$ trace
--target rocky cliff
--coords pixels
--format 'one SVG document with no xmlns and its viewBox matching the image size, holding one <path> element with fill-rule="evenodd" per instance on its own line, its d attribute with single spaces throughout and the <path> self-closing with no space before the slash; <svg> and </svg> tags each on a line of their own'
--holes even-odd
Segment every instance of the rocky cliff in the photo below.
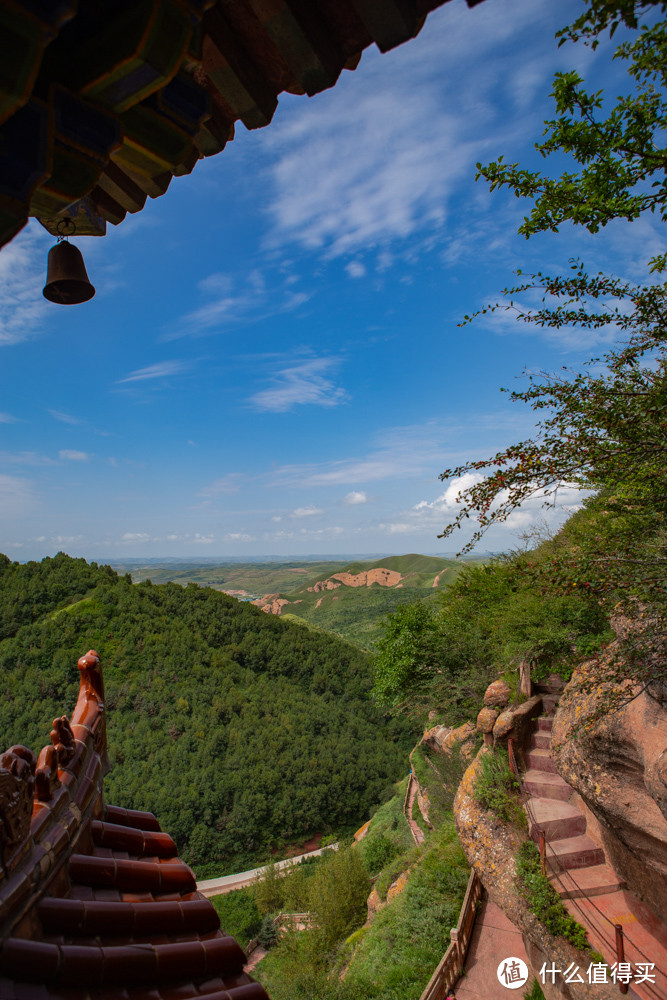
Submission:
<svg viewBox="0 0 667 1000">
<path fill-rule="evenodd" d="M 661 691 L 652 688 L 655 698 L 646 691 L 638 694 L 626 683 L 624 688 L 603 682 L 604 663 L 587 663 L 577 670 L 564 691 L 554 722 L 552 744 L 552 755 L 562 776 L 580 795 L 597 827 L 608 861 L 637 896 L 665 920 L 667 893 L 667 711 Z M 615 711 L 607 710 L 619 694 L 625 694 L 626 703 Z"/>
</svg>

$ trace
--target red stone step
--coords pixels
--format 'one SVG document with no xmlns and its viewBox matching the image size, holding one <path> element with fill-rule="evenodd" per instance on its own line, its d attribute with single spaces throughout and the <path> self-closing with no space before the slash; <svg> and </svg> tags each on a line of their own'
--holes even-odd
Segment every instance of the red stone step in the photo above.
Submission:
<svg viewBox="0 0 667 1000">
<path fill-rule="evenodd" d="M 538 731 L 543 732 L 551 732 L 553 727 L 553 717 L 548 717 L 542 716 L 537 718 L 537 727 Z"/>
<path fill-rule="evenodd" d="M 550 749 L 551 743 L 551 734 L 547 732 L 541 732 L 532 733 L 530 744 L 531 749 Z"/>
<path fill-rule="evenodd" d="M 559 695 L 545 694 L 542 697 L 542 702 L 545 715 L 549 716 L 553 716 L 559 701 L 560 697 Z"/>
<path fill-rule="evenodd" d="M 559 675 L 551 674 L 550 676 L 535 684 L 535 691 L 538 693 L 561 694 L 565 687 L 565 683 Z"/>
<path fill-rule="evenodd" d="M 535 749 L 529 751 L 526 755 L 526 761 L 529 769 L 553 773 L 558 773 L 555 764 L 551 757 L 550 751 L 546 749 Z"/>
<path fill-rule="evenodd" d="M 550 844 L 560 839 L 576 837 L 586 832 L 586 820 L 583 814 L 574 806 L 564 801 L 550 798 L 534 797 L 529 802 L 528 807 L 530 834 L 533 840 L 538 841 L 538 831 L 542 830 Z"/>
<path fill-rule="evenodd" d="M 568 801 L 572 794 L 573 789 L 557 774 L 535 769 L 526 770 L 523 780 L 524 788 L 532 796 Z"/>
<path fill-rule="evenodd" d="M 566 869 L 575 869 L 604 864 L 605 860 L 604 851 L 600 848 L 585 834 L 573 837 L 560 839 L 549 843 L 547 847 L 547 863 L 549 867 L 556 870 L 560 867 Z"/>
<path fill-rule="evenodd" d="M 567 872 L 550 875 L 550 880 L 562 899 L 576 899 L 606 894 L 626 888 L 626 883 L 620 879 L 608 864 L 601 864 L 576 870 L 571 873 Z"/>
</svg>

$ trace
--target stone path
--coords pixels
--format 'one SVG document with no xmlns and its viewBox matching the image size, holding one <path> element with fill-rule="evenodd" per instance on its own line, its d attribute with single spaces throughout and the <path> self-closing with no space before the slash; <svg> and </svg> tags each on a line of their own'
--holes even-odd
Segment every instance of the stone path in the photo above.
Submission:
<svg viewBox="0 0 667 1000">
<path fill-rule="evenodd" d="M 414 840 L 417 846 L 423 844 L 425 837 L 422 830 L 416 821 L 412 818 L 413 808 L 418 786 L 417 781 L 411 771 L 409 782 L 409 790 L 406 803 L 405 814 L 408 823 Z"/>
<path fill-rule="evenodd" d="M 206 897 L 223 894 L 251 885 L 257 878 L 263 874 L 267 866 L 262 866 L 255 869 L 197 882 L 196 889 Z M 326 847 L 322 848 L 276 862 L 276 868 L 280 870 L 298 863 L 303 859 L 318 856 L 329 850 L 338 850 L 339 844 L 335 843 Z"/>
<path fill-rule="evenodd" d="M 667 1000 L 667 926 L 646 906 L 631 893 L 606 862 L 604 850 L 587 835 L 585 816 L 570 801 L 573 790 L 557 773 L 551 754 L 551 730 L 554 713 L 563 683 L 556 678 L 549 678 L 552 682 L 536 686 L 542 692 L 546 715 L 538 719 L 526 760 L 528 767 L 523 779 L 524 790 L 529 796 L 527 808 L 531 838 L 537 841 L 540 828 L 545 834 L 547 842 L 547 862 L 550 872 L 550 879 L 572 916 L 587 929 L 588 938 L 593 948 L 601 953 L 609 966 L 617 961 L 614 924 L 621 924 L 625 937 L 625 960 L 633 965 L 649 962 L 655 964 L 655 983 L 631 983 L 627 996 L 641 1000 Z"/>
<path fill-rule="evenodd" d="M 500 983 L 497 977 L 497 971 L 499 964 L 509 957 L 519 958 L 528 964 L 528 960 L 520 931 L 514 926 L 499 907 L 487 898 L 483 902 L 477 917 L 465 964 L 465 975 L 458 980 L 454 991 L 458 1000 L 508 1000 L 508 996 L 522 997 L 524 989 L 510 991 Z M 528 979 L 527 989 L 532 981 L 532 977 Z"/>
</svg>

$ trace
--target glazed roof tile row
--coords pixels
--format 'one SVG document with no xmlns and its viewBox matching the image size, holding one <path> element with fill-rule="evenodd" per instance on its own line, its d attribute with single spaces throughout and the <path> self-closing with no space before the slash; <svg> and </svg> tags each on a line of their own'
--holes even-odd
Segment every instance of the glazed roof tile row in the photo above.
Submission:
<svg viewBox="0 0 667 1000">
<path fill-rule="evenodd" d="M 220 152 L 233 136 L 237 120 L 250 130 L 270 123 L 282 92 L 313 95 L 335 84 L 343 69 L 355 69 L 363 50 L 374 42 L 383 52 L 417 35 L 428 13 L 450 0 L 118 0 L 112 5 L 90 0 L 7 0 L 0 7 L 0 228 L 0 247 L 9 240 L 35 215 L 53 233 L 65 217 L 74 219 L 79 234 L 103 235 L 107 222 L 118 225 L 128 213 L 140 211 L 147 198 L 163 195 L 174 176 L 190 173 L 199 159 Z M 483 0 L 466 0 L 471 8 Z"/>
<path fill-rule="evenodd" d="M 152 814 L 103 805 L 103 779 L 107 770 L 103 682 L 98 656 L 92 651 L 80 660 L 81 688 L 71 725 L 64 716 L 54 722 L 50 743 L 37 758 L 25 747 L 15 746 L 0 756 L 0 848 L 5 869 L 0 881 L 0 1000 L 188 1000 L 201 996 L 211 1000 L 267 1000 L 266 992 L 243 971 L 245 955 L 233 938 L 223 933 L 214 907 L 196 891 L 194 873 L 178 858 L 175 844 Z"/>
</svg>

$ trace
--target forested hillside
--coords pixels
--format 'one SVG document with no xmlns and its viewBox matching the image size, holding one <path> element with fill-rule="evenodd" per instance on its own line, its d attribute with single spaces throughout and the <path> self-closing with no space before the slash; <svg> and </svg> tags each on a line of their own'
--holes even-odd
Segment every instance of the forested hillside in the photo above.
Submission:
<svg viewBox="0 0 667 1000">
<path fill-rule="evenodd" d="M 78 691 L 77 657 L 93 646 L 102 658 L 107 697 L 109 751 L 113 769 L 105 784 L 108 800 L 119 805 L 153 810 L 176 840 L 182 855 L 202 876 L 240 869 L 265 858 L 270 848 L 314 834 L 338 831 L 363 819 L 405 769 L 405 749 L 411 738 L 405 722 L 385 719 L 370 703 L 371 671 L 365 654 L 333 637 L 307 631 L 208 588 L 133 583 L 110 570 L 62 555 L 23 566 L 5 559 L 0 563 L 2 700 L 0 718 L 3 746 L 22 741 L 37 750 L 46 742 L 52 717 L 72 710 Z"/>
</svg>

